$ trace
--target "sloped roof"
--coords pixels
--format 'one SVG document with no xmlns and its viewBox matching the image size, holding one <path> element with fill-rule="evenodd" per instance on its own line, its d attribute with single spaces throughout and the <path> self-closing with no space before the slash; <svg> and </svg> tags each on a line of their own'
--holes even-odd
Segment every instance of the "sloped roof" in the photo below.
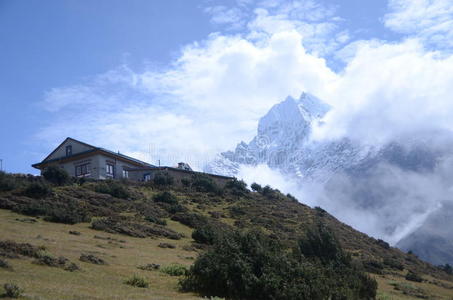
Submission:
<svg viewBox="0 0 453 300">
<path fill-rule="evenodd" d="M 39 169 L 40 166 L 47 164 L 52 162 L 59 161 L 71 160 L 75 158 L 85 156 L 96 152 L 106 154 L 114 157 L 119 159 L 128 161 L 144 167 L 153 167 L 153 165 L 134 158 L 126 155 L 109 150 L 101 147 L 97 147 L 80 141 L 70 137 L 68 137 L 58 146 L 45 158 L 39 163 L 33 164 L 32 166 Z M 92 149 L 81 152 L 68 156 L 53 159 L 49 159 L 64 143 L 69 140 L 73 141 L 84 145 Z"/>
</svg>

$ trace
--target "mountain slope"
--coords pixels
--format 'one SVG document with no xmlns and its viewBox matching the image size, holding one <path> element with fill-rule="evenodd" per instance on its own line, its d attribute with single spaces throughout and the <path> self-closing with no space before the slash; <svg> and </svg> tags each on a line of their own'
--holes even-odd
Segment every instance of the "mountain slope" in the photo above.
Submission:
<svg viewBox="0 0 453 300">
<path fill-rule="evenodd" d="M 260 230 L 290 248 L 316 224 L 322 224 L 335 233 L 343 247 L 352 255 L 354 261 L 373 274 L 380 283 L 380 295 L 395 296 L 411 299 L 392 287 L 389 282 L 410 285 L 437 299 L 447 299 L 453 290 L 453 278 L 441 270 L 389 246 L 384 242 L 369 237 L 340 222 L 320 208 L 313 209 L 300 203 L 290 195 L 283 195 L 277 190 L 264 188 L 259 192 L 246 191 L 241 184 L 222 188 L 194 178 L 190 186 L 106 182 L 86 182 L 81 185 L 75 183 L 51 188 L 49 193 L 42 194 L 34 184 L 46 184 L 41 179 L 32 177 L 15 177 L 19 183 L 12 190 L 0 192 L 0 256 L 12 266 L 12 270 L 0 268 L 0 283 L 13 281 L 25 289 L 26 297 L 39 297 L 45 299 L 110 299 L 117 297 L 132 299 L 197 299 L 196 295 L 178 291 L 177 278 L 158 270 L 141 270 L 136 267 L 154 263 L 164 268 L 174 263 L 188 266 L 207 246 L 198 244 L 190 237 L 193 228 L 202 228 L 206 225 L 243 231 Z M 144 277 L 151 284 L 149 289 L 134 288 L 123 283 L 134 274 Z M 60 256 L 76 264 L 82 269 L 71 272 L 64 269 L 52 259 Z M 91 255 L 106 261 L 107 265 L 96 265 L 80 260 L 82 254 Z M 424 283 L 407 282 L 405 276 L 409 269 L 423 277 Z M 46 246 L 46 255 L 34 256 L 29 254 L 36 246 Z M 7 240 L 15 246 L 7 247 Z M 113 197 L 109 194 L 119 195 L 124 198 Z M 35 216 L 27 217 L 17 213 Z M 60 222 L 77 223 L 72 225 Z"/>
</svg>

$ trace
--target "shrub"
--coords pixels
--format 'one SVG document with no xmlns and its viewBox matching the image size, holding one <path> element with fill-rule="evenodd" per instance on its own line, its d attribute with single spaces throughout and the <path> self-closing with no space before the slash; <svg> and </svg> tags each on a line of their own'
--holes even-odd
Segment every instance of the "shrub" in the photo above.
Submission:
<svg viewBox="0 0 453 300">
<path fill-rule="evenodd" d="M 423 278 L 419 275 L 416 273 L 412 271 L 410 271 L 406 274 L 405 278 L 406 280 L 411 281 L 418 282 L 422 282 L 423 280 Z"/>
<path fill-rule="evenodd" d="M 5 283 L 3 287 L 5 291 L 5 295 L 8 297 L 13 298 L 18 298 L 22 295 L 23 291 L 20 287 L 13 283 Z"/>
<path fill-rule="evenodd" d="M 166 220 L 161 219 L 154 215 L 147 215 L 146 217 L 145 215 L 145 220 L 149 222 L 164 226 L 168 225 L 167 224 Z"/>
<path fill-rule="evenodd" d="M 52 191 L 51 187 L 43 183 L 39 183 L 35 182 L 36 183 L 32 183 L 26 187 L 22 194 L 25 196 L 32 198 L 39 199 L 44 198 L 51 195 Z"/>
<path fill-rule="evenodd" d="M 225 188 L 231 190 L 231 191 L 234 195 L 241 196 L 249 192 L 247 189 L 247 184 L 242 180 L 237 180 L 235 177 L 234 179 L 227 182 L 225 186 Z"/>
<path fill-rule="evenodd" d="M 251 187 L 253 191 L 261 193 L 262 191 L 262 186 L 256 183 L 252 183 L 251 186 Z"/>
<path fill-rule="evenodd" d="M 212 245 L 220 238 L 224 235 L 224 231 L 219 228 L 220 227 L 215 226 L 212 224 L 206 224 L 195 229 L 192 234 L 192 238 L 198 243 L 203 244 Z"/>
<path fill-rule="evenodd" d="M 447 273 L 447 274 L 452 275 L 453 273 L 453 269 L 451 265 L 447 264 L 443 265 L 445 266 L 441 266 L 441 269 Z"/>
<path fill-rule="evenodd" d="M 315 210 L 317 215 L 323 217 L 321 216 L 325 216 L 327 213 L 324 209 L 318 206 L 315 206 L 314 209 Z"/>
<path fill-rule="evenodd" d="M 168 243 L 160 243 L 158 246 L 158 247 L 163 248 L 175 249 L 176 247 L 175 245 Z"/>
<path fill-rule="evenodd" d="M 158 172 L 160 173 L 156 173 L 153 179 L 153 183 L 156 185 L 161 186 L 166 186 L 173 185 L 174 181 L 174 178 L 167 173 L 169 172 Z"/>
<path fill-rule="evenodd" d="M 178 264 L 172 264 L 161 268 L 160 271 L 171 276 L 182 276 L 187 274 L 188 270 L 188 269 L 186 266 Z"/>
<path fill-rule="evenodd" d="M 205 296 L 218 296 L 230 299 L 289 300 L 328 299 L 375 299 L 377 283 L 362 272 L 354 269 L 348 260 L 336 260 L 339 255 L 334 256 L 335 260 L 328 262 L 324 265 L 314 258 L 309 260 L 299 253 L 289 252 L 277 241 L 257 231 L 245 233 L 234 232 L 217 240 L 211 249 L 199 256 L 184 278 L 180 281 L 181 289 L 189 291 L 196 291 Z M 339 249 L 337 253 L 343 252 Z"/>
<path fill-rule="evenodd" d="M 276 196 L 276 190 L 272 189 L 269 185 L 266 185 L 263 189 L 262 187 L 261 193 L 264 197 L 265 196 L 269 198 L 272 198 Z"/>
<path fill-rule="evenodd" d="M 91 254 L 82 254 L 79 259 L 81 260 L 79 261 L 95 264 L 102 265 L 106 265 L 107 263 L 102 259 Z"/>
<path fill-rule="evenodd" d="M 2 171 L 0 171 L 0 191 L 8 191 L 16 189 L 19 185 L 16 181 L 16 180 L 13 176 Z"/>
<path fill-rule="evenodd" d="M 289 193 L 287 193 L 286 197 L 290 200 L 296 203 L 297 203 L 299 202 L 297 198 L 291 194 Z"/>
<path fill-rule="evenodd" d="M 136 267 L 139 269 L 149 271 L 159 270 L 160 269 L 160 265 L 152 263 L 150 264 L 148 264 Z"/>
<path fill-rule="evenodd" d="M 116 233 L 125 234 L 130 236 L 143 238 L 148 237 L 154 237 L 159 236 L 167 238 L 176 240 L 181 239 L 181 234 L 178 233 L 168 228 L 162 226 L 156 225 L 151 226 L 135 222 L 127 217 L 109 217 L 105 218 L 99 219 L 93 221 L 90 228 L 97 230 L 102 230 L 111 233 Z"/>
<path fill-rule="evenodd" d="M 192 185 L 191 185 L 196 191 L 201 192 L 205 192 L 220 193 L 221 190 L 219 188 L 212 178 L 207 175 L 201 174 L 197 174 L 192 177 Z"/>
<path fill-rule="evenodd" d="M 208 223 L 208 219 L 207 217 L 197 213 L 183 212 L 179 212 L 181 213 L 176 213 L 171 219 L 174 221 L 180 222 L 182 224 L 192 228 L 198 228 L 207 224 Z"/>
<path fill-rule="evenodd" d="M 64 267 L 64 270 L 71 272 L 77 271 L 81 269 L 80 268 L 77 264 L 70 262 L 72 263 L 70 263 Z"/>
<path fill-rule="evenodd" d="M 22 214 L 32 216 L 45 216 L 44 220 L 51 222 L 61 223 L 68 224 L 74 224 L 84 222 L 88 222 L 92 219 L 88 212 L 83 209 L 78 201 L 74 200 L 70 200 L 65 202 L 47 201 L 41 200 L 43 201 L 35 201 L 15 206 L 13 209 L 15 211 Z"/>
<path fill-rule="evenodd" d="M 389 243 L 388 243 L 381 239 L 378 239 L 376 242 L 377 244 L 385 249 L 390 249 L 390 247 Z"/>
<path fill-rule="evenodd" d="M 348 263 L 350 259 L 343 251 L 340 246 L 339 243 L 335 237 L 328 229 L 321 225 L 318 225 L 317 229 L 308 230 L 305 238 L 300 239 L 298 244 L 300 253 L 304 255 L 305 257 L 320 260 L 322 264 L 327 264 L 333 261 L 338 261 L 342 263 Z"/>
<path fill-rule="evenodd" d="M 144 288 L 148 288 L 149 286 L 149 284 L 146 279 L 134 274 L 131 278 L 127 279 L 124 283 L 135 287 Z"/>
<path fill-rule="evenodd" d="M 131 197 L 129 190 L 122 184 L 117 181 L 111 180 L 107 180 L 97 184 L 96 188 L 95 186 L 95 191 L 99 193 L 108 194 L 114 197 L 118 198 L 127 199 Z"/>
<path fill-rule="evenodd" d="M 383 262 L 384 264 L 393 269 L 400 270 L 400 271 L 404 270 L 404 264 L 399 261 L 398 260 L 386 257 Z"/>
<path fill-rule="evenodd" d="M 70 182 L 70 177 L 69 175 L 64 169 L 57 166 L 49 166 L 43 171 L 42 176 L 48 181 L 56 185 L 60 186 L 66 184 Z"/>
<path fill-rule="evenodd" d="M 174 195 L 170 192 L 165 191 L 165 192 L 160 193 L 153 196 L 154 203 L 155 202 L 161 202 L 171 204 L 177 204 L 178 202 L 178 200 L 175 195 Z"/>
<path fill-rule="evenodd" d="M 1 259 L 0 260 L 0 268 L 7 269 L 12 269 L 11 265 L 5 260 Z"/>
<path fill-rule="evenodd" d="M 384 267 L 383 264 L 377 261 L 374 260 L 364 261 L 363 264 L 364 268 L 367 272 L 377 274 L 382 274 L 383 272 Z"/>
</svg>

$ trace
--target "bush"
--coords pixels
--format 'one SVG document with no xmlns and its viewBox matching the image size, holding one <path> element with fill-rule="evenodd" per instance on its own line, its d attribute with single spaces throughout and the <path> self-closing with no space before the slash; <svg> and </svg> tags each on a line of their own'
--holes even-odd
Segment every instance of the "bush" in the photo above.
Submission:
<svg viewBox="0 0 453 300">
<path fill-rule="evenodd" d="M 168 243 L 161 243 L 157 246 L 161 248 L 175 249 L 176 247 L 175 245 Z"/>
<path fill-rule="evenodd" d="M 80 261 L 94 264 L 101 265 L 107 265 L 107 263 L 102 259 L 91 254 L 82 254 L 79 259 Z"/>
<path fill-rule="evenodd" d="M 8 297 L 13 298 L 18 298 L 22 295 L 23 291 L 20 287 L 13 283 L 5 283 L 3 287 L 5 291 L 5 295 Z"/>
<path fill-rule="evenodd" d="M 137 275 L 133 275 L 131 278 L 127 279 L 124 283 L 135 287 L 143 288 L 147 288 L 149 287 L 149 283 L 145 280 L 147 279 L 141 277 Z"/>
<path fill-rule="evenodd" d="M 205 192 L 220 193 L 221 191 L 219 187 L 217 185 L 212 178 L 207 175 L 201 174 L 197 174 L 192 177 L 192 185 L 191 185 L 196 191 L 201 192 Z"/>
<path fill-rule="evenodd" d="M 325 216 L 327 213 L 324 209 L 318 206 L 315 206 L 314 209 L 315 210 L 317 215 L 321 217 Z"/>
<path fill-rule="evenodd" d="M 378 239 L 376 242 L 377 244 L 385 249 L 390 249 L 390 245 L 388 243 L 381 239 Z"/>
<path fill-rule="evenodd" d="M 0 259 L 0 268 L 6 269 L 10 269 L 11 271 L 12 267 L 11 266 L 6 260 Z"/>
<path fill-rule="evenodd" d="M 171 276 L 182 276 L 187 274 L 188 270 L 186 266 L 178 264 L 173 264 L 161 268 L 160 271 Z"/>
<path fill-rule="evenodd" d="M 56 185 L 60 186 L 69 183 L 71 179 L 69 175 L 64 169 L 57 166 L 49 166 L 42 172 L 42 176 L 48 181 Z"/>
<path fill-rule="evenodd" d="M 149 271 L 159 270 L 160 269 L 160 265 L 152 263 L 150 264 L 148 264 L 136 267 L 139 269 Z"/>
<path fill-rule="evenodd" d="M 13 190 L 19 187 L 19 185 L 16 180 L 13 176 L 2 171 L 0 171 L 0 191 L 8 191 Z"/>
<path fill-rule="evenodd" d="M 165 192 L 160 193 L 153 196 L 154 203 L 155 202 L 161 202 L 171 204 L 177 204 L 178 202 L 178 200 L 175 195 L 174 195 L 170 192 L 165 191 Z"/>
<path fill-rule="evenodd" d="M 13 208 L 14 211 L 25 215 L 32 216 L 45 216 L 44 220 L 51 222 L 69 224 L 74 224 L 84 222 L 88 222 L 92 219 L 88 212 L 83 209 L 78 201 L 74 200 L 71 200 L 66 202 L 44 201 L 34 201 L 29 203 L 18 205 Z"/>
<path fill-rule="evenodd" d="M 326 265 L 333 261 L 337 261 L 341 263 L 348 263 L 350 259 L 342 250 L 337 240 L 333 234 L 323 226 L 319 225 L 316 229 L 309 230 L 306 234 L 305 238 L 299 240 L 299 248 L 298 249 L 305 257 L 315 259 Z"/>
<path fill-rule="evenodd" d="M 196 291 L 205 296 L 218 296 L 230 299 L 289 300 L 352 299 L 375 299 L 377 284 L 374 280 L 352 266 L 348 260 L 336 260 L 342 252 L 341 249 L 337 250 L 333 260 L 323 265 L 316 259 L 306 259 L 299 251 L 289 252 L 277 241 L 269 238 L 261 232 L 254 231 L 246 233 L 234 232 L 217 240 L 211 249 L 199 256 L 184 278 L 180 281 L 181 289 L 189 291 Z M 319 241 L 323 239 L 312 239 L 312 241 Z M 311 245 L 311 249 L 318 248 Z"/>
<path fill-rule="evenodd" d="M 107 181 L 100 182 L 95 188 L 95 192 L 106 194 L 108 194 L 114 197 L 118 198 L 127 199 L 131 197 L 129 190 L 122 184 L 117 181 L 111 180 L 105 180 Z"/>
<path fill-rule="evenodd" d="M 174 178 L 167 173 L 169 172 L 158 172 L 160 173 L 156 173 L 153 179 L 153 183 L 156 185 L 161 186 L 166 186 L 173 185 L 174 181 Z"/>
<path fill-rule="evenodd" d="M 365 270 L 370 273 L 378 274 L 382 274 L 383 272 L 384 267 L 383 264 L 377 261 L 371 260 L 367 261 L 364 261 L 363 264 Z"/>
<path fill-rule="evenodd" d="M 237 180 L 235 177 L 234 179 L 227 182 L 225 186 L 225 188 L 231 190 L 231 191 L 234 195 L 241 196 L 249 192 L 247 189 L 247 184 L 242 180 Z"/>
<path fill-rule="evenodd" d="M 145 215 L 145 220 L 149 222 L 164 226 L 168 225 L 167 224 L 166 220 L 161 219 L 154 215 L 147 215 L 146 217 Z"/>
<path fill-rule="evenodd" d="M 400 271 L 404 270 L 404 264 L 399 261 L 395 259 L 385 257 L 383 262 L 384 264 L 393 269 L 400 270 Z"/>
<path fill-rule="evenodd" d="M 441 269 L 448 274 L 451 275 L 453 274 L 453 269 L 451 265 L 447 264 L 443 265 L 445 266 L 441 266 Z"/>
<path fill-rule="evenodd" d="M 37 183 L 32 183 L 26 187 L 26 189 L 21 193 L 25 196 L 32 198 L 39 199 L 44 198 L 51 195 L 52 193 L 52 188 L 49 186 L 43 183 L 39 183 L 35 182 Z"/>
<path fill-rule="evenodd" d="M 262 191 L 262 186 L 256 183 L 252 183 L 251 186 L 251 187 L 253 191 L 261 193 Z"/>
<path fill-rule="evenodd" d="M 422 282 L 423 280 L 423 278 L 419 275 L 416 273 L 412 271 L 410 271 L 406 274 L 405 278 L 406 280 L 411 281 L 418 282 Z"/>
<path fill-rule="evenodd" d="M 192 234 L 192 238 L 198 243 L 202 244 L 213 245 L 218 239 L 222 237 L 224 233 L 223 233 L 221 229 L 211 224 L 206 224 L 195 229 Z"/>
</svg>

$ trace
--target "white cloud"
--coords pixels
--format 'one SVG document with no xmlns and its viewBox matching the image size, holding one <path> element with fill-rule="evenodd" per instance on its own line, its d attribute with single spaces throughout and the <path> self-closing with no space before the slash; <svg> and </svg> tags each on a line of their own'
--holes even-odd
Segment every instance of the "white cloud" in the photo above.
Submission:
<svg viewBox="0 0 453 300">
<path fill-rule="evenodd" d="M 55 114 L 55 119 L 40 133 L 40 137 L 49 140 L 61 139 L 69 135 L 103 146 L 124 151 L 128 153 L 146 152 L 150 144 L 159 146 L 159 152 L 166 153 L 166 163 L 173 163 L 184 158 L 199 168 L 211 155 L 234 146 L 238 140 L 252 137 L 258 119 L 276 102 L 290 94 L 297 96 L 304 90 L 309 90 L 316 94 L 323 94 L 325 83 L 334 80 L 336 76 L 325 64 L 324 60 L 306 53 L 301 42 L 301 35 L 295 31 L 276 33 L 265 41 L 255 43 L 239 36 L 213 35 L 202 43 L 195 43 L 186 47 L 181 57 L 165 71 L 148 70 L 138 74 L 125 66 L 100 75 L 87 84 L 52 89 L 46 96 L 43 106 Z"/>
<path fill-rule="evenodd" d="M 453 6 L 451 0 L 390 0 L 389 3 L 390 12 L 385 16 L 384 21 L 385 25 L 396 32 L 417 36 L 431 44 L 441 48 L 449 48 L 453 47 Z"/>
<path fill-rule="evenodd" d="M 426 51 L 417 40 L 407 40 L 401 43 L 390 44 L 382 42 L 363 42 L 357 46 L 355 53 L 345 69 L 334 84 L 326 87 L 330 94 L 328 98 L 336 109 L 327 115 L 323 126 L 316 129 L 316 138 L 336 138 L 346 136 L 359 140 L 379 144 L 397 136 L 425 130 L 440 129 L 453 130 L 452 112 L 453 108 L 453 100 L 451 96 L 453 92 L 453 56 L 445 56 L 439 57 L 436 52 Z"/>
</svg>

